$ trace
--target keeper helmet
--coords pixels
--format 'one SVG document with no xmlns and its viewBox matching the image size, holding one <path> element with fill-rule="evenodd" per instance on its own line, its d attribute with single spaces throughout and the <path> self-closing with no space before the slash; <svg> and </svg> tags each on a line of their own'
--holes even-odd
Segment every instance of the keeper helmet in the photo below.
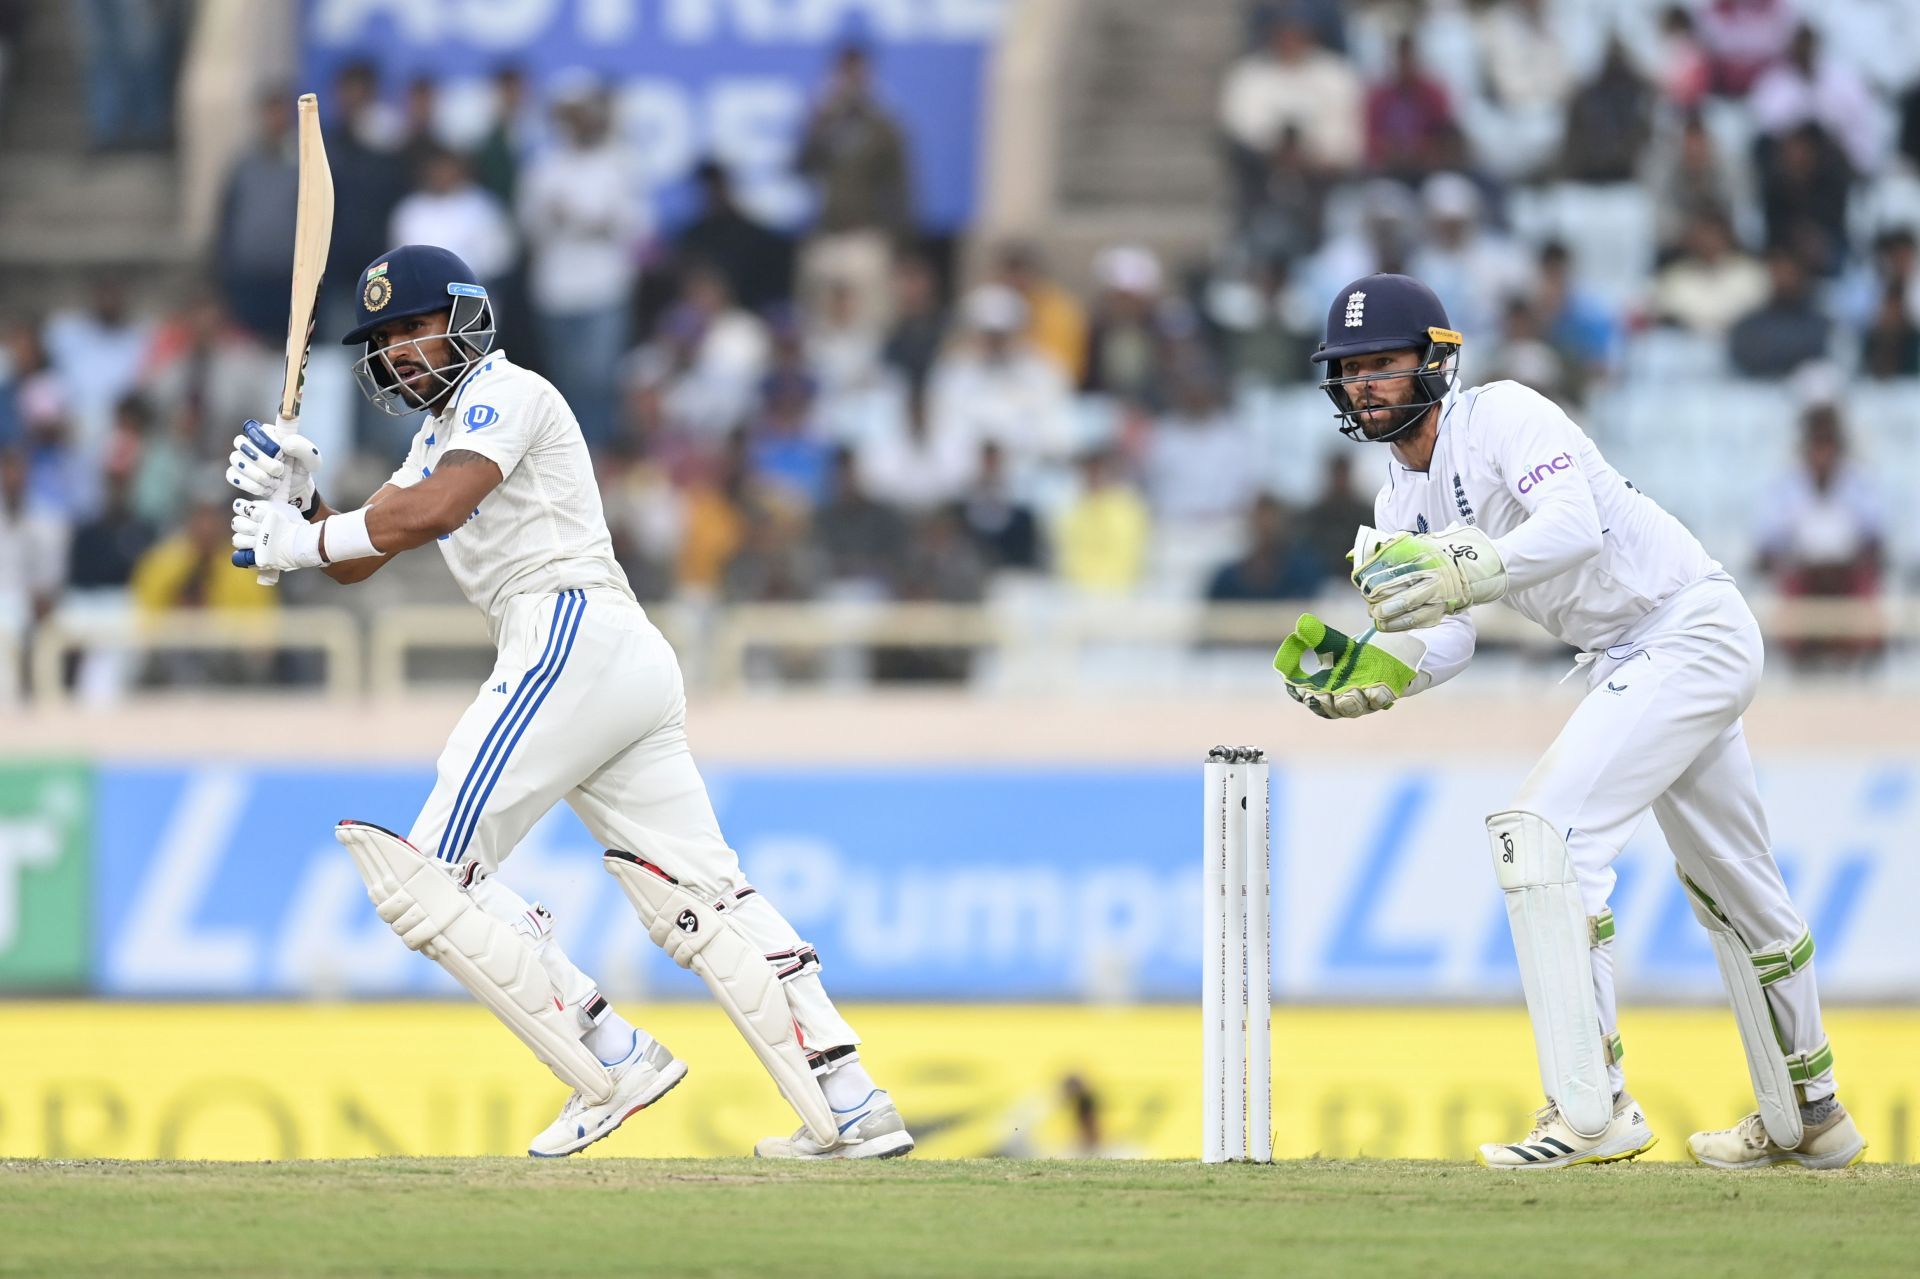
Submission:
<svg viewBox="0 0 1920 1279">
<path fill-rule="evenodd" d="M 1329 310 L 1324 339 L 1310 359 L 1327 367 L 1327 375 L 1320 385 L 1334 403 L 1342 432 L 1351 438 L 1388 442 L 1409 433 L 1428 409 L 1442 401 L 1456 381 L 1463 336 L 1452 329 L 1440 299 L 1427 285 L 1406 275 L 1379 273 L 1360 278 L 1342 289 Z M 1405 409 L 1404 421 L 1384 435 L 1367 436 L 1358 415 L 1366 409 L 1355 407 L 1346 388 L 1363 381 L 1414 379 L 1417 392 Z M 1341 376 L 1341 361 L 1349 357 L 1409 349 L 1421 353 L 1420 361 L 1413 369 Z"/>
</svg>

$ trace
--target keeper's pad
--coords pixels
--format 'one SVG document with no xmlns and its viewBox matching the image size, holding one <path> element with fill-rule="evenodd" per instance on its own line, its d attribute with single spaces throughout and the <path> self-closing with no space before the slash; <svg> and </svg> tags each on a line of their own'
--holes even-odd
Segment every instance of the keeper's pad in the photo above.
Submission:
<svg viewBox="0 0 1920 1279">
<path fill-rule="evenodd" d="M 1597 1138 L 1611 1122 L 1613 1106 L 1607 1066 L 1619 1051 L 1602 1032 L 1594 988 L 1591 949 L 1612 939 L 1611 914 L 1589 918 L 1564 839 L 1542 816 L 1522 810 L 1508 810 L 1486 818 L 1497 879 L 1503 891 L 1528 1010 L 1533 1025 L 1542 1084 L 1576 1134 Z"/>
<path fill-rule="evenodd" d="M 556 987 L 533 939 L 484 910 L 440 862 L 427 858 L 402 838 L 376 825 L 349 820 L 338 823 L 335 836 L 354 859 L 378 913 L 408 947 L 434 960 L 513 1031 L 559 1078 L 597 1105 L 611 1098 L 614 1082 L 608 1070 L 582 1041 L 579 1016 L 564 1007 L 564 993 Z"/>
<path fill-rule="evenodd" d="M 1805 1135 L 1800 1109 L 1804 1086 L 1832 1067 L 1832 1052 L 1827 1041 L 1810 1051 L 1791 1055 L 1771 1008 L 1765 988 L 1805 968 L 1812 960 L 1814 947 L 1810 932 L 1803 928 L 1798 939 L 1758 949 L 1750 948 L 1715 901 L 1681 870 L 1680 875 L 1696 917 L 1708 932 L 1721 974 L 1728 991 L 1746 1055 L 1760 1115 L 1770 1139 L 1784 1149 L 1797 1149 Z"/>
<path fill-rule="evenodd" d="M 781 969 L 754 944 L 730 914 L 735 902 L 730 896 L 712 902 L 692 893 L 663 871 L 631 853 L 609 849 L 604 860 L 648 930 L 649 936 L 678 964 L 695 972 L 720 1004 L 816 1140 L 828 1146 L 840 1139 L 830 1108 L 810 1066 L 782 980 L 783 976 L 804 971 L 806 962 L 794 956 Z"/>
</svg>

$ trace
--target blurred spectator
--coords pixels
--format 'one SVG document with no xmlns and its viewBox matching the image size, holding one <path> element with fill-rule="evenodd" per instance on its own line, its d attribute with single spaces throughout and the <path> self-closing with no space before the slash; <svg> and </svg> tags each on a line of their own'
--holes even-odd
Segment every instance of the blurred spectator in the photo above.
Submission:
<svg viewBox="0 0 1920 1279">
<path fill-rule="evenodd" d="M 142 444 L 132 481 L 131 501 L 136 515 L 158 529 L 171 529 L 185 507 L 187 495 L 214 468 L 215 454 L 202 452 L 201 440 L 205 432 L 199 410 L 191 405 L 180 405 L 167 416 L 165 433 L 153 431 L 150 424 L 144 429 Z M 147 407 L 147 400 L 137 398 L 134 402 Z"/>
<path fill-rule="evenodd" d="M 817 598 L 827 576 L 826 560 L 811 537 L 805 509 L 790 502 L 770 501 L 756 508 L 748 517 L 746 537 L 740 551 L 726 564 L 722 589 L 726 599 L 735 602 L 793 602 Z"/>
<path fill-rule="evenodd" d="M 1316 341 L 1324 318 L 1326 300 L 1352 280 L 1377 271 L 1404 273 L 1418 240 L 1419 209 L 1415 198 L 1402 183 L 1377 178 L 1364 184 L 1357 196 L 1359 218 L 1349 217 L 1327 225 L 1325 239 L 1298 269 L 1301 291 L 1310 298 Z"/>
<path fill-rule="evenodd" d="M 1221 566 L 1212 576 L 1205 595 L 1213 602 L 1249 602 L 1311 599 L 1320 588 L 1322 573 L 1313 551 L 1293 534 L 1293 523 L 1284 505 L 1270 495 L 1260 494 L 1247 514 L 1247 547 L 1242 557 Z"/>
<path fill-rule="evenodd" d="M 465 160 L 456 151 L 434 146 L 425 150 L 418 164 L 415 189 L 399 201 L 393 212 L 389 236 L 392 245 L 415 244 L 439 245 L 458 255 L 479 277 L 479 283 L 493 291 L 513 268 L 516 251 L 513 224 L 506 210 L 492 194 L 474 182 Z"/>
<path fill-rule="evenodd" d="M 1622 43 L 1610 40 L 1599 74 L 1576 93 L 1569 104 L 1559 169 L 1568 180 L 1597 184 L 1630 182 L 1636 178 L 1642 155 L 1651 133 L 1652 91 L 1633 66 Z"/>
<path fill-rule="evenodd" d="M 64 516 L 37 503 L 30 494 L 27 459 L 17 449 L 0 450 L 0 640 L 22 647 L 31 627 L 53 610 L 66 575 L 70 523 Z M 0 702 L 4 702 L 13 681 L 12 672 L 0 668 Z"/>
<path fill-rule="evenodd" d="M 1810 122 L 1786 132 L 1762 150 L 1761 195 L 1769 248 L 1791 248 L 1820 276 L 1836 274 L 1843 263 L 1848 243 L 1847 204 L 1853 175 L 1844 154 L 1820 126 Z"/>
<path fill-rule="evenodd" d="M 1477 28 L 1481 70 L 1489 98 L 1474 131 L 1476 158 L 1502 174 L 1521 179 L 1531 179 L 1550 163 L 1563 138 L 1565 108 L 1576 87 L 1566 39 L 1544 0 L 1501 0 L 1486 10 Z"/>
<path fill-rule="evenodd" d="M 997 281 L 1017 291 L 1027 306 L 1028 322 L 1025 337 L 1036 351 L 1050 359 L 1069 382 L 1077 385 L 1084 372 L 1087 358 L 1088 319 L 1078 299 L 1048 274 L 1037 246 L 1027 243 L 1009 243 L 997 250 L 996 265 Z"/>
<path fill-rule="evenodd" d="M 1427 241 L 1413 253 L 1407 272 L 1428 284 L 1445 302 L 1449 317 L 1470 343 L 1497 340 L 1506 299 L 1524 290 L 1530 273 L 1527 260 L 1509 239 L 1483 225 L 1481 194 L 1470 180 L 1456 173 L 1439 173 L 1428 179 L 1420 192 L 1427 220 Z"/>
<path fill-rule="evenodd" d="M 410 79 L 405 88 L 397 131 L 397 146 L 406 172 L 417 181 L 421 173 L 436 156 L 449 149 L 441 134 L 438 121 L 438 86 L 431 76 L 419 73 Z"/>
<path fill-rule="evenodd" d="M 66 398 L 61 380 L 51 365 L 37 323 L 27 322 L 8 327 L 0 344 L 0 449 L 18 448 L 24 441 L 28 421 L 64 414 Z"/>
<path fill-rule="evenodd" d="M 836 581 L 859 581 L 891 594 L 909 540 L 907 523 L 895 506 L 876 499 L 863 488 L 861 474 L 851 450 L 843 448 L 833 453 L 827 495 L 814 520 L 818 541 L 826 557 L 828 574 Z"/>
<path fill-rule="evenodd" d="M 1606 374 L 1613 362 L 1620 331 L 1615 314 L 1599 298 L 1582 288 L 1574 277 L 1569 247 L 1557 240 L 1542 244 L 1537 257 L 1537 273 L 1529 301 L 1548 341 L 1568 361 L 1575 376 L 1574 393 L 1577 397 L 1588 382 Z"/>
<path fill-rule="evenodd" d="M 567 84 L 554 98 L 557 143 L 528 165 L 519 187 L 518 216 L 528 244 L 527 294 L 538 325 L 542 365 L 575 414 L 590 446 L 607 442 L 614 432 L 618 361 L 629 345 L 628 327 L 638 245 L 646 229 L 646 212 L 640 200 L 638 168 L 628 148 L 612 135 L 610 95 L 603 85 L 583 81 Z M 495 209 L 493 198 L 476 187 L 471 190 Z"/>
<path fill-rule="evenodd" d="M 1691 13 L 1685 5 L 1669 4 L 1662 12 L 1652 77 L 1662 100 L 1668 106 L 1690 114 L 1698 108 L 1711 88 L 1712 68 Z"/>
<path fill-rule="evenodd" d="M 182 528 L 149 547 L 136 563 L 129 585 L 136 608 L 149 616 L 182 609 L 258 613 L 278 607 L 278 590 L 260 588 L 253 571 L 232 566 L 228 500 L 210 497 L 191 506 Z M 165 650 L 154 653 L 148 663 L 147 682 L 176 685 L 233 682 L 264 673 L 269 655 L 228 650 L 209 651 Z"/>
<path fill-rule="evenodd" d="M 1308 358 L 1320 339 L 1321 315 L 1313 313 L 1316 308 L 1299 304 L 1290 284 L 1286 263 L 1276 257 L 1259 260 L 1245 277 L 1219 279 L 1207 290 L 1207 317 L 1218 329 L 1220 347 L 1227 369 L 1237 382 L 1273 386 L 1299 383 L 1311 374 Z"/>
<path fill-rule="evenodd" d="M 823 399 L 837 403 L 875 388 L 884 368 L 881 359 L 883 336 L 859 321 L 859 300 L 852 286 L 844 279 L 832 278 L 825 285 L 820 308 L 812 316 L 805 338 L 804 353 L 808 366 L 819 380 Z"/>
<path fill-rule="evenodd" d="M 1164 344 L 1159 319 L 1162 271 L 1158 258 L 1148 248 L 1122 244 L 1103 250 L 1096 260 L 1094 271 L 1099 292 L 1092 317 L 1084 391 L 1154 407 L 1164 402 Z"/>
<path fill-rule="evenodd" d="M 163 145 L 171 135 L 173 56 L 180 44 L 178 27 L 186 18 L 181 6 L 161 0 L 73 0 L 68 11 L 77 26 L 81 50 L 86 64 L 86 94 L 91 143 L 95 150 Z"/>
<path fill-rule="evenodd" d="M 1458 136 L 1445 87 L 1422 69 L 1414 36 L 1406 31 L 1396 40 L 1394 67 L 1390 77 L 1370 88 L 1365 106 L 1367 163 L 1376 172 L 1411 182 L 1437 170 L 1459 167 L 1463 159 L 1455 145 Z"/>
<path fill-rule="evenodd" d="M 496 70 L 492 78 L 494 116 L 472 154 L 475 179 L 498 199 L 503 208 L 519 208 L 518 189 L 524 165 L 544 133 L 537 108 L 528 91 L 524 73 L 518 66 L 506 65 Z"/>
<path fill-rule="evenodd" d="M 1145 568 L 1152 523 L 1147 504 L 1137 491 L 1121 477 L 1116 460 L 1110 453 L 1094 452 L 1081 461 L 1081 490 L 1059 516 L 1056 538 L 1058 575 L 1068 584 L 1084 592 L 1096 594 L 1124 594 L 1135 588 Z"/>
<path fill-rule="evenodd" d="M 1875 323 L 1890 292 L 1901 297 L 1904 312 L 1909 319 L 1920 319 L 1920 257 L 1913 228 L 1902 225 L 1884 228 L 1874 235 L 1868 259 L 1853 268 L 1839 290 L 1840 318 L 1850 325 L 1863 330 Z"/>
<path fill-rule="evenodd" d="M 991 443 L 981 446 L 976 478 L 959 505 L 960 518 L 988 567 L 995 570 L 1033 570 L 1041 566 L 1037 523 L 1032 510 L 1012 496 L 1001 449 Z"/>
<path fill-rule="evenodd" d="M 1072 406 L 1067 384 L 1050 361 L 1036 352 L 1020 337 L 1026 326 L 1026 306 L 1017 293 L 1001 285 L 983 285 L 967 296 L 965 314 L 971 340 L 944 355 L 936 365 L 929 391 L 935 432 L 997 443 L 1004 449 L 1017 483 L 1039 462 L 1064 456 L 1071 446 Z"/>
<path fill-rule="evenodd" d="M 1709 56 L 1714 92 L 1731 97 L 1744 96 L 1764 71 L 1786 52 L 1799 21 L 1790 0 L 1709 0 L 1697 11 L 1700 36 Z"/>
<path fill-rule="evenodd" d="M 283 373 L 280 348 L 284 341 L 284 328 L 270 347 L 255 341 L 232 321 L 214 294 L 202 290 L 157 328 L 147 352 L 140 390 L 154 405 L 157 413 L 171 422 L 185 417 L 203 429 L 199 438 L 177 435 L 179 445 L 195 458 L 223 456 L 245 419 L 270 416 L 276 403 Z M 348 267 L 351 279 L 362 267 Z"/>
<path fill-rule="evenodd" d="M 276 346 L 284 343 L 291 285 L 291 265 L 297 197 L 297 151 L 293 133 L 292 92 L 278 84 L 263 91 L 257 99 L 256 137 L 252 147 L 237 160 L 228 177 L 211 258 L 230 313 L 255 336 Z"/>
<path fill-rule="evenodd" d="M 1909 308 L 1907 291 L 1898 284 L 1891 284 L 1883 291 L 1878 308 L 1872 316 L 1862 339 L 1860 366 L 1865 375 L 1875 379 L 1905 378 L 1920 375 L 1920 329 L 1916 327 Z"/>
<path fill-rule="evenodd" d="M 682 268 L 696 262 L 724 272 L 735 295 L 746 309 L 758 312 L 792 298 L 793 248 L 790 239 L 757 220 L 739 206 L 728 171 L 718 160 L 704 159 L 693 173 L 700 193 L 700 208 L 673 245 Z"/>
<path fill-rule="evenodd" d="M 1735 206 L 1738 185 L 1733 164 L 1718 150 L 1699 113 L 1691 113 L 1681 119 L 1677 130 L 1666 130 L 1652 151 L 1650 188 L 1654 197 L 1657 244 L 1664 255 L 1677 252 L 1692 223 L 1698 217 L 1710 215 L 1727 218 Z"/>
<path fill-rule="evenodd" d="M 47 320 L 44 335 L 48 355 L 63 385 L 76 434 L 75 445 L 86 457 L 96 456 L 109 429 L 115 404 L 136 385 L 151 335 L 150 326 L 131 315 L 125 288 L 116 278 L 102 277 L 93 284 L 87 307 L 57 311 Z"/>
<path fill-rule="evenodd" d="M 766 325 L 737 305 L 723 275 L 703 267 L 690 273 L 683 286 L 682 300 L 665 316 L 659 336 L 638 357 L 640 380 L 663 390 L 668 417 L 675 429 L 712 440 L 722 437 L 743 423 L 768 368 L 769 342 Z"/>
<path fill-rule="evenodd" d="M 908 383 L 903 391 L 900 411 L 885 414 L 858 447 L 858 463 L 863 484 L 877 499 L 910 511 L 923 512 L 959 499 L 975 479 L 981 446 L 966 427 L 964 418 L 949 418 L 936 431 L 927 389 L 924 383 Z"/>
<path fill-rule="evenodd" d="M 1306 149 L 1296 128 L 1287 126 L 1270 152 L 1249 206 L 1241 213 L 1242 234 L 1247 250 L 1261 256 L 1291 259 L 1313 252 L 1323 242 L 1326 205 L 1334 189 L 1337 175 L 1322 166 Z"/>
<path fill-rule="evenodd" d="M 1196 361 L 1188 361 L 1172 380 L 1172 405 L 1152 427 L 1144 468 L 1152 513 L 1160 526 L 1224 519 L 1240 514 L 1254 495 L 1253 440 L 1224 399 L 1214 373 Z"/>
<path fill-rule="evenodd" d="M 1782 593 L 1791 596 L 1872 598 L 1879 593 L 1884 521 L 1879 500 L 1867 476 L 1846 460 L 1844 434 L 1836 408 L 1824 404 L 1811 406 L 1803 416 L 1800 467 L 1779 481 L 1770 500 L 1762 504 L 1763 517 L 1758 532 L 1760 566 Z M 1793 641 L 1787 645 L 1796 662 L 1857 655 L 1872 646 L 1853 639 Z"/>
<path fill-rule="evenodd" d="M 889 266 L 894 247 L 914 230 L 907 141 L 897 121 L 873 94 L 869 56 L 863 48 L 848 45 L 839 52 L 827 86 L 807 122 L 798 151 L 796 167 L 816 185 L 819 207 L 812 236 L 801 253 L 802 293 L 811 307 L 825 276 L 845 278 L 857 292 L 863 322 L 879 329 L 886 322 Z"/>
<path fill-rule="evenodd" d="M 1258 185 L 1265 161 L 1288 126 L 1296 129 L 1303 146 L 1318 164 L 1335 171 L 1352 171 L 1364 157 L 1364 88 L 1358 73 L 1345 58 L 1323 49 L 1301 10 L 1291 5 L 1274 14 L 1263 48 L 1245 54 L 1228 71 L 1220 93 L 1218 114 L 1245 205 Z"/>
<path fill-rule="evenodd" d="M 1828 357 L 1833 324 L 1815 303 L 1810 275 L 1794 253 L 1777 248 L 1767 255 L 1770 289 L 1766 303 L 1737 322 L 1729 333 L 1729 355 L 1735 369 L 1746 376 L 1767 379 L 1785 378 L 1803 364 Z"/>
<path fill-rule="evenodd" d="M 681 590 L 697 595 L 711 595 L 719 591 L 726 568 L 746 539 L 749 514 L 757 505 L 750 491 L 744 430 L 733 433 L 711 466 L 703 467 L 690 479 L 686 494 L 685 524 L 674 575 Z"/>
<path fill-rule="evenodd" d="M 1722 212 L 1702 212 L 1690 223 L 1680 254 L 1656 275 L 1651 306 L 1655 320 L 1717 338 L 1765 301 L 1769 286 L 1766 268 L 1735 246 L 1731 226 Z"/>
<path fill-rule="evenodd" d="M 1920 169 L 1920 81 L 1916 81 L 1900 98 L 1898 108 L 1898 146 L 1901 154 L 1910 166 Z"/>
<path fill-rule="evenodd" d="M 1301 539 L 1311 552 L 1318 572 L 1331 582 L 1345 581 L 1353 568 L 1348 558 L 1357 528 L 1373 524 L 1374 508 L 1372 499 L 1356 492 L 1353 486 L 1353 458 L 1348 451 L 1328 454 L 1321 489 L 1311 505 L 1301 512 L 1297 526 L 1301 531 Z"/>
<path fill-rule="evenodd" d="M 986 569 L 978 550 L 950 507 L 929 514 L 913 525 L 900 572 L 899 596 L 904 600 L 959 604 L 979 603 L 985 596 Z M 875 675 L 883 680 L 956 681 L 967 679 L 972 661 L 971 649 L 952 647 L 914 649 L 882 649 L 876 652 Z"/>
<path fill-rule="evenodd" d="M 686 513 L 683 499 L 674 487 L 667 467 L 631 439 L 623 438 L 598 451 L 594 456 L 602 504 L 614 553 L 638 599 L 644 603 L 669 598 L 673 591 L 673 562 L 684 535 Z"/>
<path fill-rule="evenodd" d="M 1753 119 L 1765 135 L 1777 138 L 1810 123 L 1816 124 L 1841 147 L 1856 173 L 1867 174 L 1878 170 L 1887 151 L 1887 116 L 1859 74 L 1850 65 L 1822 50 L 1814 28 L 1803 23 L 1796 28 L 1784 59 L 1772 64 L 1755 82 L 1748 100 Z"/>
<path fill-rule="evenodd" d="M 803 373 L 777 372 L 768 376 L 761 390 L 761 410 L 749 440 L 749 472 L 757 488 L 769 491 L 807 511 L 818 507 L 827 497 L 833 453 L 815 428 L 813 412 L 816 389 L 812 379 Z"/>
<path fill-rule="evenodd" d="M 380 103 L 377 71 L 371 62 L 355 61 L 344 66 L 334 79 L 331 101 L 332 122 L 324 131 L 328 162 L 337 192 L 327 270 L 323 284 L 330 314 L 324 326 L 335 331 L 349 328 L 361 271 L 394 245 L 388 239 L 393 210 L 407 189 L 409 177 L 398 154 L 397 123 Z"/>
<path fill-rule="evenodd" d="M 883 361 L 910 382 L 928 379 L 945 343 L 950 319 L 941 297 L 939 281 L 931 263 L 923 256 L 906 253 L 893 265 L 891 323 L 882 351 Z"/>
<path fill-rule="evenodd" d="M 132 503 L 133 471 L 130 459 L 105 472 L 104 500 L 99 515 L 76 528 L 72 539 L 67 586 L 78 590 L 126 588 L 139 560 L 156 538 L 154 526 L 137 514 Z"/>
<path fill-rule="evenodd" d="M 1525 296 L 1514 296 L 1506 304 L 1501 340 L 1484 375 L 1489 379 L 1513 379 L 1563 405 L 1571 404 L 1577 392 L 1578 382 L 1565 357 L 1548 338 L 1543 320 L 1535 306 Z"/>
</svg>

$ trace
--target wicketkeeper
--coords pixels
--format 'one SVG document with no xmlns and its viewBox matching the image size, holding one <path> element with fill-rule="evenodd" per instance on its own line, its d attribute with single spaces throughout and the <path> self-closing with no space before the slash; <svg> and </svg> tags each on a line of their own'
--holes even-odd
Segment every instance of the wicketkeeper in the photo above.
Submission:
<svg viewBox="0 0 1920 1279">
<path fill-rule="evenodd" d="M 1405 275 L 1377 274 L 1353 282 L 1334 301 L 1316 354 L 1345 435 L 1387 445 L 1386 480 L 1352 553 L 1354 583 L 1365 598 L 1374 627 L 1349 638 L 1308 614 L 1275 657 L 1293 698 L 1325 719 L 1366 716 L 1454 677 L 1470 660 L 1476 639 L 1471 609 L 1500 599 L 1578 651 L 1590 691 L 1508 808 L 1486 818 L 1492 862 L 1506 902 L 1547 1101 L 1524 1140 L 1480 1146 L 1478 1159 L 1490 1167 L 1540 1169 L 1632 1158 L 1657 1140 L 1625 1086 L 1613 982 L 1612 862 L 1650 807 L 1666 837 L 1696 915 L 1710 936 L 1749 1064 L 1759 1109 L 1728 1129 L 1691 1135 L 1691 1157 L 1714 1168 L 1743 1169 L 1783 1163 L 1834 1169 L 1859 1161 L 1867 1145 L 1838 1097 L 1812 969 L 1814 942 L 1775 865 L 1740 718 L 1760 681 L 1763 645 L 1757 622 L 1730 577 L 1680 522 L 1613 470 L 1587 436 L 1549 399 L 1510 380 L 1460 390 L 1456 368 L 1462 341 L 1432 290 Z"/>
</svg>

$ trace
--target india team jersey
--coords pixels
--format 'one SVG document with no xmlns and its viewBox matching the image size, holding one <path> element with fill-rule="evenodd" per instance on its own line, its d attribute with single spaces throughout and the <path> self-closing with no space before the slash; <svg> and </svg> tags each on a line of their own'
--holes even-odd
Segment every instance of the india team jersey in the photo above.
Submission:
<svg viewBox="0 0 1920 1279">
<path fill-rule="evenodd" d="M 1590 652 L 1617 642 L 1652 609 L 1684 587 L 1721 570 L 1687 528 L 1613 469 L 1585 433 L 1549 399 L 1513 381 L 1498 381 L 1446 397 L 1429 471 L 1415 472 L 1389 457 L 1387 481 L 1375 499 L 1377 528 L 1435 533 L 1464 524 L 1475 525 L 1494 540 L 1509 573 L 1505 602 L 1569 645 Z M 1438 640 L 1450 623 L 1417 634 Z"/>
<path fill-rule="evenodd" d="M 497 633 L 506 603 L 515 596 L 608 586 L 633 598 L 625 576 L 615 560 L 589 452 L 573 413 L 549 381 L 512 363 L 497 350 L 469 372 L 443 411 L 421 424 L 405 461 L 388 482 L 406 488 L 429 476 L 447 453 L 458 450 L 474 452 L 496 463 L 504 478 L 460 528 L 440 539 L 440 549 L 462 593 L 488 616 L 490 629 Z"/>
</svg>

